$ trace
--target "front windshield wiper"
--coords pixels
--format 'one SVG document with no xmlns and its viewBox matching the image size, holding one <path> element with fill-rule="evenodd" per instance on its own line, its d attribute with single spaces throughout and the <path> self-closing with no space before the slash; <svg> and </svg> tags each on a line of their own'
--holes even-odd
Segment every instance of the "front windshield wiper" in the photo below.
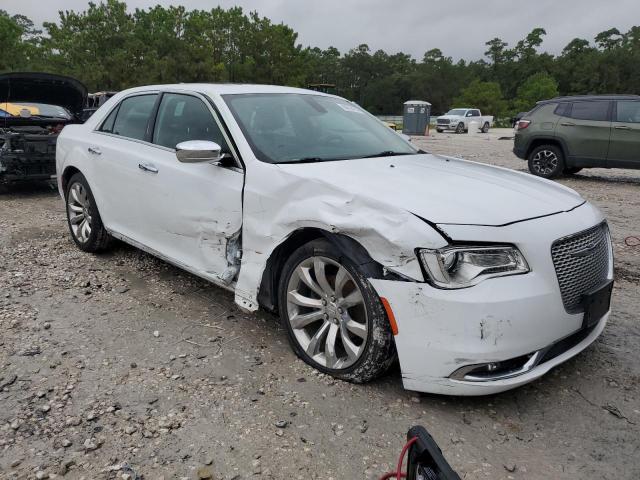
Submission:
<svg viewBox="0 0 640 480">
<path fill-rule="evenodd" d="M 302 158 L 296 159 L 280 162 L 275 162 L 278 163 L 282 163 L 286 164 L 291 163 L 315 163 L 327 161 L 342 160 L 339 158 L 333 158 L 313 157 L 306 157 Z"/>
<path fill-rule="evenodd" d="M 378 153 L 361 157 L 362 158 L 372 158 L 388 156 L 412 155 L 413 155 L 417 153 L 418 152 L 405 152 L 387 151 L 383 151 Z"/>
</svg>

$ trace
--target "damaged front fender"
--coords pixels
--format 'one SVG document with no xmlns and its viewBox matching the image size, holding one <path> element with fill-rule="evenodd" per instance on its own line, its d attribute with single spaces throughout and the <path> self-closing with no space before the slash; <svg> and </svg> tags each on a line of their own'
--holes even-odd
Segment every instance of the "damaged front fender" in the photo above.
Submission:
<svg viewBox="0 0 640 480">
<path fill-rule="evenodd" d="M 402 276 L 418 281 L 424 280 L 420 264 L 414 252 L 416 247 L 439 248 L 447 244 L 446 240 L 422 220 L 407 211 L 376 199 L 376 191 L 366 196 L 346 191 L 331 182 L 306 178 L 272 164 L 257 162 L 248 170 L 245 184 L 243 218 L 243 253 L 242 264 L 236 288 L 236 302 L 245 309 L 252 311 L 258 309 L 258 295 L 263 274 L 269 259 L 276 248 L 295 232 L 306 228 L 320 230 L 352 239 L 364 248 L 369 256 L 383 267 Z"/>
</svg>

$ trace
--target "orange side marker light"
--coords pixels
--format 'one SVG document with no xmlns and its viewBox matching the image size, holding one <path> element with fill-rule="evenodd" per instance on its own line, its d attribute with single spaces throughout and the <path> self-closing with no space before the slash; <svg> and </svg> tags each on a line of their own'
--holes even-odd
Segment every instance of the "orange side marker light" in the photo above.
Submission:
<svg viewBox="0 0 640 480">
<path fill-rule="evenodd" d="M 398 333 L 398 327 L 396 321 L 395 316 L 388 300 L 384 297 L 379 297 L 382 303 L 388 317 L 393 335 L 396 336 Z"/>
</svg>

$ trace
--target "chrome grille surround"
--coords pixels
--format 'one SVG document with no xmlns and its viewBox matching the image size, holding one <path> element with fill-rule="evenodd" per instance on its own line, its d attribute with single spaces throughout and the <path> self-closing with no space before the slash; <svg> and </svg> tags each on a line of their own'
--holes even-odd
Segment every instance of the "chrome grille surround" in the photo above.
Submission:
<svg viewBox="0 0 640 480">
<path fill-rule="evenodd" d="M 551 250 L 552 258 L 560 288 L 562 300 L 567 313 L 574 314 L 583 312 L 582 296 L 604 284 L 609 279 L 612 268 L 612 261 L 611 240 L 607 224 L 605 222 L 578 233 L 556 240 L 552 245 Z"/>
<path fill-rule="evenodd" d="M 450 120 L 448 119 L 437 119 L 437 124 L 442 125 L 446 125 L 450 124 Z"/>
</svg>

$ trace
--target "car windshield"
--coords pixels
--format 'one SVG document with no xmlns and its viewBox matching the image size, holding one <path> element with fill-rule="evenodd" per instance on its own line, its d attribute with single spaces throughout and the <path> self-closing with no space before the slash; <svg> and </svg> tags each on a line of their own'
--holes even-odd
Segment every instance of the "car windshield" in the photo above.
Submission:
<svg viewBox="0 0 640 480">
<path fill-rule="evenodd" d="M 71 114 L 63 107 L 54 105 L 40 103 L 17 101 L 0 103 L 0 111 L 4 111 L 8 114 L 7 116 L 28 118 L 32 117 L 57 118 L 67 120 L 72 118 Z"/>
<path fill-rule="evenodd" d="M 277 93 L 273 94 L 236 94 L 223 96 L 226 102 L 258 159 L 270 163 L 316 162 L 382 156 L 414 154 L 418 151 L 392 130 L 362 109 L 346 100 L 336 97 L 309 94 Z"/>
<path fill-rule="evenodd" d="M 446 113 L 446 115 L 457 116 L 464 116 L 466 112 L 466 110 L 464 109 L 452 109 Z"/>
</svg>

